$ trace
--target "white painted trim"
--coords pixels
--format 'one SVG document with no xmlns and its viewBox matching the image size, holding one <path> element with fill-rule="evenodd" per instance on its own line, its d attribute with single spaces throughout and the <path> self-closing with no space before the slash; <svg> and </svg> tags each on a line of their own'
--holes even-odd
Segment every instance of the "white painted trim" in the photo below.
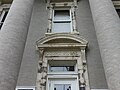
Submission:
<svg viewBox="0 0 120 90">
<path fill-rule="evenodd" d="M 35 90 L 36 86 L 16 86 L 16 89 L 14 90 L 24 89 L 28 90 L 26 89 L 31 89 Z"/>
<path fill-rule="evenodd" d="M 93 90 L 110 90 L 108 89 L 90 89 Z"/>
</svg>

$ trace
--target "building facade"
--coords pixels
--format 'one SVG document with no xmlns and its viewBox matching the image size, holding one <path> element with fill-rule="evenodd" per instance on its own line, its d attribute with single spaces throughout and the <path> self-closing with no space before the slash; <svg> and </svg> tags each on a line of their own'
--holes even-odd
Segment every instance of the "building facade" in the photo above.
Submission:
<svg viewBox="0 0 120 90">
<path fill-rule="evenodd" d="M 120 57 L 119 53 L 120 49 L 119 41 L 120 37 L 120 21 L 119 17 L 120 11 L 120 0 L 84 0 L 12 0 L 1 0 L 0 9 L 0 61 L 0 90 L 119 90 L 120 86 L 120 63 L 119 59 Z"/>
</svg>

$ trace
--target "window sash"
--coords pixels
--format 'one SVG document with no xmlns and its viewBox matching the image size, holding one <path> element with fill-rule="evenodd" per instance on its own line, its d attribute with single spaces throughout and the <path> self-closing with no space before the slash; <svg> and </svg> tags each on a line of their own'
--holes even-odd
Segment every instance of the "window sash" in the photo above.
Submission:
<svg viewBox="0 0 120 90">
<path fill-rule="evenodd" d="M 52 32 L 58 33 L 62 33 L 65 32 L 63 33 L 67 32 L 65 33 L 72 32 L 72 24 L 71 11 L 70 9 L 54 9 L 53 12 L 52 25 Z M 55 19 L 54 14 L 55 14 L 55 10 L 69 10 L 69 19 L 64 20 L 62 19 L 60 20 L 61 19 L 56 20 L 58 19 Z M 58 25 L 58 26 L 55 26 L 55 24 Z M 62 25 L 62 24 L 66 24 L 67 25 Z M 60 24 L 61 25 L 59 25 L 59 24 Z M 62 26 L 64 27 L 61 27 Z"/>
<path fill-rule="evenodd" d="M 70 10 L 54 10 L 54 15 L 53 13 L 54 19 L 52 20 L 70 20 Z M 69 12 L 64 12 L 64 11 L 68 11 Z M 55 13 L 56 11 L 56 15 Z M 67 13 L 67 14 L 66 15 L 66 13 Z"/>
<path fill-rule="evenodd" d="M 53 61 L 49 60 L 48 63 L 48 74 L 51 74 L 49 73 L 54 74 L 71 74 L 72 72 L 72 74 L 77 72 L 77 61 L 75 60 L 76 61 L 63 60 L 65 61 L 61 60 L 56 60 L 58 61 L 54 60 L 55 61 L 51 60 Z M 57 68 L 58 70 L 59 71 L 56 70 Z M 68 68 L 69 70 L 67 70 Z M 74 70 L 72 70 L 72 69 L 73 69 Z M 70 69 L 71 69 L 71 70 L 70 70 Z"/>
</svg>

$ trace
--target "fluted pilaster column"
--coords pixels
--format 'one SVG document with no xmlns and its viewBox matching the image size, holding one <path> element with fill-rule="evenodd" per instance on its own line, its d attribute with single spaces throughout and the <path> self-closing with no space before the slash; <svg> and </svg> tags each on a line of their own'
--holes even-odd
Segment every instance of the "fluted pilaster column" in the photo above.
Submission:
<svg viewBox="0 0 120 90">
<path fill-rule="evenodd" d="M 89 0 L 92 14 L 93 19 L 95 28 L 98 41 L 99 47 L 100 47 L 100 51 L 103 63 L 106 77 L 108 85 L 109 90 L 120 90 L 120 20 L 116 12 L 111 0 Z"/>
<path fill-rule="evenodd" d="M 0 90 L 15 90 L 17 79 L 21 62 L 23 54 L 25 44 L 28 31 L 28 29 L 30 21 L 32 9 L 33 4 L 34 0 L 13 0 L 13 2 L 8 14 L 8 15 L 0 32 Z"/>
</svg>

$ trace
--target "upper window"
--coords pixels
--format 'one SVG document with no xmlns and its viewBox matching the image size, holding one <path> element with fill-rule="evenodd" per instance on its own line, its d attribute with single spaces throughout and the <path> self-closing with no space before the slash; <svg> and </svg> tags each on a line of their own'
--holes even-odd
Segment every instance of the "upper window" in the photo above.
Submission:
<svg viewBox="0 0 120 90">
<path fill-rule="evenodd" d="M 69 9 L 54 9 L 53 12 L 52 26 L 52 32 L 57 33 L 67 32 L 71 32 L 72 30 L 72 23 L 71 14 L 71 10 Z"/>
</svg>

